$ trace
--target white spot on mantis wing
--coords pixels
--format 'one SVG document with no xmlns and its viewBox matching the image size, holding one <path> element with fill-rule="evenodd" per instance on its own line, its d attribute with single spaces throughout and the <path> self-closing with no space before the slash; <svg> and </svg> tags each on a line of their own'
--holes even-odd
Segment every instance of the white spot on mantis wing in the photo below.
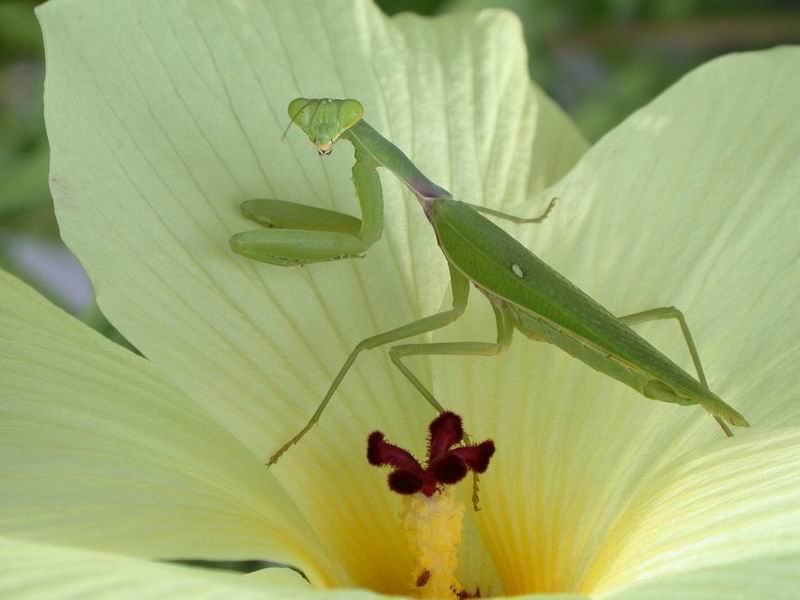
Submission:
<svg viewBox="0 0 800 600">
<path fill-rule="evenodd" d="M 524 275 L 522 268 L 518 265 L 516 264 L 512 264 L 511 268 L 513 273 L 519 277 L 522 278 Z"/>
</svg>

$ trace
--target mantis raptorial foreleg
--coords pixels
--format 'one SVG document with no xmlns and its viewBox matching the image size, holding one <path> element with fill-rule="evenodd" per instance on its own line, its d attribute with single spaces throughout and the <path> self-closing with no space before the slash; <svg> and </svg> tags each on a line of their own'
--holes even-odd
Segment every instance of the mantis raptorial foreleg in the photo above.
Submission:
<svg viewBox="0 0 800 600">
<path fill-rule="evenodd" d="M 450 271 L 453 300 L 451 309 L 407 324 L 392 330 L 361 340 L 356 346 L 345 361 L 317 409 L 307 424 L 294 437 L 271 456 L 267 464 L 272 465 L 293 445 L 299 441 L 318 421 L 331 398 L 360 353 L 364 350 L 371 349 L 442 328 L 456 320 L 463 312 L 466 307 L 469 291 L 469 281 L 451 266 Z M 434 408 L 441 413 L 445 409 L 434 400 Z"/>
<path fill-rule="evenodd" d="M 383 226 L 383 195 L 375 161 L 360 149 L 356 147 L 352 178 L 360 205 L 362 220 L 341 213 L 279 200 L 267 199 L 252 200 L 242 203 L 242 212 L 247 218 L 271 228 L 247 231 L 234 235 L 230 241 L 231 248 L 238 253 L 249 258 L 279 266 L 293 266 L 360 256 L 381 237 Z"/>
<path fill-rule="evenodd" d="M 694 366 L 700 382 L 705 388 L 710 389 L 708 385 L 704 370 L 701 363 L 700 357 L 684 315 L 680 310 L 671 306 L 656 308 L 627 315 L 617 318 L 627 325 L 633 325 L 656 320 L 673 318 L 677 320 L 693 361 Z M 728 437 L 733 437 L 733 434 L 727 424 L 716 415 L 712 415 Z"/>
<path fill-rule="evenodd" d="M 266 227 L 271 228 L 336 232 L 348 234 L 357 237 L 362 227 L 362 221 L 355 217 L 334 211 L 273 199 L 256 199 L 243 202 L 241 208 L 243 215 L 249 219 Z"/>
<path fill-rule="evenodd" d="M 482 206 L 464 202 L 469 206 L 473 208 L 478 212 L 486 214 L 498 218 L 510 221 L 519 224 L 537 224 L 542 222 L 549 216 L 558 200 L 557 197 L 552 198 L 547 207 L 540 215 L 530 218 L 521 217 L 502 212 Z"/>
</svg>

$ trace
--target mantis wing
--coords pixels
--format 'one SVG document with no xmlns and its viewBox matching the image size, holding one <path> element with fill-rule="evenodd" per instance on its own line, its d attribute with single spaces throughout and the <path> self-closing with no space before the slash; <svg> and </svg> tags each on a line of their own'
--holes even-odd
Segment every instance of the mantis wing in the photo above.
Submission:
<svg viewBox="0 0 800 600">
<path fill-rule="evenodd" d="M 517 327 L 527 336 L 552 343 L 594 368 L 632 387 L 647 397 L 682 404 L 698 403 L 733 425 L 749 426 L 745 418 L 706 388 L 611 313 L 534 255 L 506 232 L 463 203 L 445 200 L 433 202 L 430 219 L 436 231 L 439 243 L 449 262 L 492 298 L 503 300 L 515 316 Z"/>
</svg>

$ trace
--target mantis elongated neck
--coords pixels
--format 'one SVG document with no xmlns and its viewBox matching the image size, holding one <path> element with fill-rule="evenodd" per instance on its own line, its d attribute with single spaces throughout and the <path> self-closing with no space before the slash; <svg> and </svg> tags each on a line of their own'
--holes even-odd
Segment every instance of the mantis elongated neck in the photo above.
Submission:
<svg viewBox="0 0 800 600">
<path fill-rule="evenodd" d="M 372 158 L 380 165 L 389 170 L 401 180 L 419 199 L 425 209 L 430 200 L 445 198 L 452 199 L 452 195 L 445 189 L 435 184 L 422 173 L 400 149 L 382 136 L 363 119 L 341 135 Z"/>
</svg>

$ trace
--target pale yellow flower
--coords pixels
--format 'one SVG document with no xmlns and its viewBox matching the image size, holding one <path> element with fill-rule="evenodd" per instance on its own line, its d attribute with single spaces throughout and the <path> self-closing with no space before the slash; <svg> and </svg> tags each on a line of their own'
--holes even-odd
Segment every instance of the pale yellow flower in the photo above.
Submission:
<svg viewBox="0 0 800 600">
<path fill-rule="evenodd" d="M 237 209 L 243 199 L 270 196 L 354 213 L 350 151 L 342 146 L 322 161 L 297 132 L 281 144 L 287 101 L 299 95 L 359 98 L 369 121 L 455 197 L 509 211 L 535 213 L 554 195 L 563 200 L 545 224 L 511 229 L 534 252 L 618 315 L 671 304 L 686 312 L 713 389 L 754 425 L 729 441 L 702 410 L 650 402 L 553 348 L 518 337 L 507 354 L 493 358 L 435 358 L 412 365 L 445 405 L 461 415 L 475 439 L 493 438 L 498 449 L 482 482 L 481 513 L 466 510 L 456 578 L 467 589 L 490 595 L 573 594 L 579 598 L 638 599 L 794 598 L 800 586 L 800 279 L 800 119 L 800 50 L 787 48 L 720 59 L 691 74 L 589 149 L 561 112 L 528 81 L 526 55 L 515 18 L 499 11 L 429 20 L 408 16 L 387 19 L 365 0 L 299 1 L 53 0 L 39 9 L 47 52 L 46 115 L 52 150 L 51 186 L 63 237 L 88 270 L 104 313 L 148 359 L 139 358 L 99 337 L 5 274 L 0 280 L 0 596 L 37 598 L 356 597 L 408 593 L 413 564 L 399 516 L 401 501 L 365 458 L 366 437 L 375 428 L 420 455 L 431 411 L 379 349 L 361 357 L 317 427 L 269 471 L 262 462 L 307 420 L 348 351 L 359 339 L 435 312 L 446 299 L 446 267 L 420 210 L 397 182 L 384 177 L 387 230 L 365 259 L 280 270 L 231 255 L 228 238 L 250 226 Z M 283 568 L 243 576 L 156 562 L 168 559 L 271 560 L 300 568 L 310 582 Z M 491 313 L 476 293 L 465 316 L 435 339 L 492 339 Z M 688 370 L 691 363 L 676 325 L 662 321 L 639 330 Z"/>
</svg>

